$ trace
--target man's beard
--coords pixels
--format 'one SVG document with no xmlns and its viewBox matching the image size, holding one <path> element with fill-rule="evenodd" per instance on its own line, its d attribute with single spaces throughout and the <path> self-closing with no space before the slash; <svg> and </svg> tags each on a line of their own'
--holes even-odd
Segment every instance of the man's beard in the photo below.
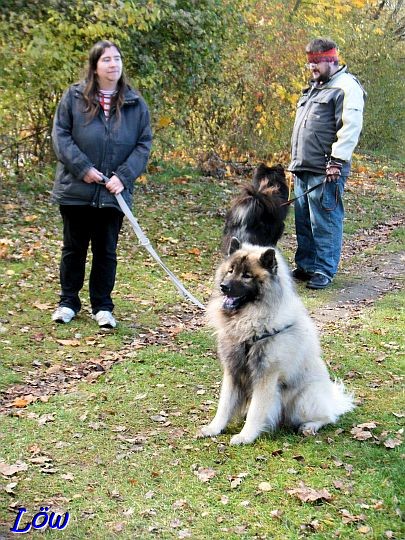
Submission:
<svg viewBox="0 0 405 540">
<path fill-rule="evenodd" d="M 317 83 L 323 83 L 328 82 L 331 76 L 331 67 L 332 66 L 328 65 L 326 70 L 325 73 L 319 73 L 319 77 L 316 80 Z"/>
</svg>

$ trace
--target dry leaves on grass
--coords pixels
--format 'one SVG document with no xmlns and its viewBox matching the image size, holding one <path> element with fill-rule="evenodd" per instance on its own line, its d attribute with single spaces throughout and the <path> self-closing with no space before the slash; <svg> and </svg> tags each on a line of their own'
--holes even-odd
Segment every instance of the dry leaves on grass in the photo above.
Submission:
<svg viewBox="0 0 405 540">
<path fill-rule="evenodd" d="M 383 443 L 384 446 L 388 449 L 392 449 L 402 444 L 403 429 L 399 430 L 394 436 L 389 436 L 388 431 L 383 431 L 379 436 L 371 431 L 377 427 L 377 423 L 372 421 L 356 425 L 352 428 L 350 432 L 353 436 L 354 439 L 361 441 L 372 439 L 374 443 L 379 444 Z"/>
<path fill-rule="evenodd" d="M 230 485 L 231 489 L 236 489 L 242 482 L 245 477 L 249 475 L 248 474 L 247 472 L 243 472 L 236 475 L 229 475 L 228 478 L 229 482 L 230 480 Z"/>
<path fill-rule="evenodd" d="M 9 465 L 4 462 L 0 462 L 0 474 L 7 477 L 9 476 L 13 476 L 19 472 L 28 470 L 28 465 L 24 462 L 18 460 L 15 464 Z"/>
<path fill-rule="evenodd" d="M 214 469 L 210 468 L 199 467 L 198 469 L 193 472 L 197 476 L 198 480 L 205 483 L 210 481 L 210 480 L 216 476 L 216 472 Z"/>
<path fill-rule="evenodd" d="M 315 502 L 324 500 L 328 501 L 332 499 L 332 496 L 327 489 L 316 490 L 306 485 L 302 482 L 300 482 L 299 487 L 287 489 L 287 493 L 299 499 L 303 502 Z"/>
</svg>

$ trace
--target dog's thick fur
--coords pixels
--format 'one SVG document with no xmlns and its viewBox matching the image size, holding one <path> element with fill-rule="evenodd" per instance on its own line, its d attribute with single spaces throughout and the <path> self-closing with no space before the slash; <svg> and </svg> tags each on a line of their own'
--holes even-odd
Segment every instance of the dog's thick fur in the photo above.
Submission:
<svg viewBox="0 0 405 540">
<path fill-rule="evenodd" d="M 275 429 L 281 425 L 288 426 L 306 434 L 312 434 L 326 424 L 335 422 L 339 416 L 353 408 L 353 401 L 341 382 L 332 382 L 321 356 L 320 344 L 315 327 L 304 306 L 296 293 L 286 264 L 277 249 L 260 247 L 247 244 L 240 245 L 237 239 L 232 239 L 228 257 L 219 267 L 216 274 L 214 291 L 207 307 L 207 314 L 210 325 L 216 330 L 219 356 L 224 371 L 217 413 L 211 423 L 201 429 L 202 436 L 214 436 L 222 432 L 237 413 L 247 414 L 245 423 L 241 432 L 231 438 L 231 444 L 247 444 L 255 440 L 262 431 Z"/>
<path fill-rule="evenodd" d="M 255 171 L 252 184 L 245 186 L 238 197 L 234 200 L 226 217 L 223 235 L 223 253 L 227 252 L 231 238 L 236 236 L 240 241 L 261 246 L 275 246 L 282 235 L 284 230 L 284 224 L 288 211 L 289 205 L 281 205 L 287 202 L 289 193 L 284 170 L 280 164 L 270 168 L 261 163 Z"/>
</svg>

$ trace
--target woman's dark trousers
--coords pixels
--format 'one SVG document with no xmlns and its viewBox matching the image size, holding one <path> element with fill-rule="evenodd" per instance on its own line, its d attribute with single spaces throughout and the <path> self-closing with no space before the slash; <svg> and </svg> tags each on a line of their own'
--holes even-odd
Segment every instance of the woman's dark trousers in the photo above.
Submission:
<svg viewBox="0 0 405 540">
<path fill-rule="evenodd" d="M 111 296 L 115 281 L 117 262 L 116 252 L 119 234 L 123 219 L 123 214 L 114 208 L 94 208 L 90 206 L 66 205 L 61 205 L 60 210 L 63 220 L 63 244 L 60 268 L 61 296 L 59 305 L 68 307 L 77 312 L 82 308 L 79 293 L 84 284 L 86 260 L 89 245 L 91 245 L 92 255 L 91 270 L 89 280 L 90 301 L 93 315 L 102 310 L 113 311 L 114 306 Z"/>
</svg>

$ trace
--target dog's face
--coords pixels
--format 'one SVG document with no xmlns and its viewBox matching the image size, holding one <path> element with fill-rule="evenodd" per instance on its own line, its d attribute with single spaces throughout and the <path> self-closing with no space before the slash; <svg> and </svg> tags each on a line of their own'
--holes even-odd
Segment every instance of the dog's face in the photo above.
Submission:
<svg viewBox="0 0 405 540">
<path fill-rule="evenodd" d="M 277 263 L 274 249 L 270 248 L 262 252 L 252 252 L 241 249 L 239 242 L 236 238 L 232 238 L 229 250 L 229 258 L 220 266 L 220 276 L 219 287 L 223 297 L 223 302 L 222 309 L 226 311 L 234 311 L 242 308 L 249 303 L 253 302 L 261 298 L 264 282 L 277 273 Z"/>
</svg>

